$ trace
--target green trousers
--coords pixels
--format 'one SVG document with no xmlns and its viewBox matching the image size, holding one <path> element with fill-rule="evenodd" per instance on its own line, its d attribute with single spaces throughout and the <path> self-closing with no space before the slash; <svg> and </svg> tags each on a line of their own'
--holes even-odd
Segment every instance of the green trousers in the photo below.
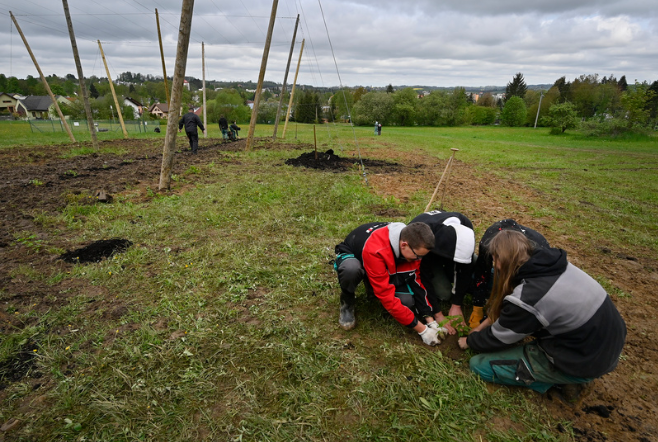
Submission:
<svg viewBox="0 0 658 442">
<path fill-rule="evenodd" d="M 477 374 L 485 381 L 499 384 L 526 387 L 543 394 L 555 384 L 577 384 L 590 382 L 594 378 L 585 378 L 572 376 L 564 373 L 557 369 L 542 350 L 538 346 L 536 341 L 498 352 L 478 354 L 470 359 L 470 369 Z"/>
</svg>

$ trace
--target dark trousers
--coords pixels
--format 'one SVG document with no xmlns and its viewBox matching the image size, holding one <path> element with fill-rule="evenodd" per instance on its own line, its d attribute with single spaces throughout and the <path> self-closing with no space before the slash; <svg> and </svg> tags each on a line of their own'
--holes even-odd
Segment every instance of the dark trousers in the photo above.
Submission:
<svg viewBox="0 0 658 442">
<path fill-rule="evenodd" d="M 355 258 L 348 258 L 350 259 L 341 260 L 336 269 L 338 276 L 339 283 L 341 287 L 341 300 L 349 304 L 354 304 L 355 300 L 355 292 L 358 285 L 363 281 L 368 295 L 374 297 L 373 289 L 368 280 L 366 272 L 359 260 Z M 412 294 L 402 293 L 396 293 L 395 296 L 407 307 L 415 313 L 417 313 L 415 307 L 415 301 Z"/>
<path fill-rule="evenodd" d="M 189 144 L 193 154 L 196 154 L 198 149 L 198 132 L 186 132 L 189 142 Z"/>
</svg>

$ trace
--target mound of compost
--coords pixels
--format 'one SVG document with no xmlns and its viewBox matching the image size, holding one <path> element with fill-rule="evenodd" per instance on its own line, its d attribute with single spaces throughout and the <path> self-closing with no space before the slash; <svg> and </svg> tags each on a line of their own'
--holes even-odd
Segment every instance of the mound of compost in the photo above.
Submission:
<svg viewBox="0 0 658 442">
<path fill-rule="evenodd" d="M 301 154 L 299 157 L 286 160 L 285 164 L 299 167 L 303 167 L 323 170 L 346 171 L 352 169 L 356 166 L 360 166 L 360 160 L 357 158 L 344 158 L 334 154 L 334 150 L 330 149 L 325 152 L 318 152 L 316 160 L 316 151 Z M 361 159 L 366 168 L 372 167 L 377 168 L 384 168 L 392 170 L 397 170 L 400 166 L 395 163 L 389 163 L 384 161 L 365 159 Z"/>
<path fill-rule="evenodd" d="M 58 257 L 68 263 L 79 263 L 98 262 L 115 254 L 123 252 L 129 248 L 133 244 L 131 241 L 124 239 L 112 239 L 108 240 L 99 240 L 84 247 L 73 251 L 68 251 Z"/>
</svg>

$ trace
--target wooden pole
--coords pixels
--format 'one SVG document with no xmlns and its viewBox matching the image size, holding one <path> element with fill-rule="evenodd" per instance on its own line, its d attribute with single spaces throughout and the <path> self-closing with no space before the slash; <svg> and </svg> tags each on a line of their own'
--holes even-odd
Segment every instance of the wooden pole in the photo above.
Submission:
<svg viewBox="0 0 658 442">
<path fill-rule="evenodd" d="M 449 166 L 446 177 L 442 193 L 440 198 L 439 209 L 439 210 L 443 210 L 443 199 L 447 190 L 449 178 L 451 173 L 452 165 L 454 161 L 454 157 L 455 153 L 459 149 L 453 148 L 452 147 L 453 153 L 450 159 Z"/>
<path fill-rule="evenodd" d="M 111 76 L 109 69 L 102 47 L 100 40 L 97 40 L 105 67 L 111 91 L 114 99 L 115 105 L 117 109 L 118 116 L 123 133 L 125 139 L 129 138 L 124 122 L 120 105 L 116 94 Z"/>
<path fill-rule="evenodd" d="M 305 40 L 304 38 L 302 42 L 297 66 L 294 81 L 292 87 L 287 111 L 286 116 L 282 138 L 285 138 L 287 127 L 292 106 L 295 89 L 296 84 L 300 67 L 301 60 L 303 52 Z"/>
<path fill-rule="evenodd" d="M 81 90 L 86 116 L 93 146 L 97 151 L 99 148 L 98 141 L 89 99 L 88 93 L 85 82 L 77 45 L 74 31 L 69 11 L 67 0 L 62 0 L 70 37 L 71 41 L 72 49 L 79 79 L 79 86 Z"/>
<path fill-rule="evenodd" d="M 176 145 L 176 139 L 179 117 L 177 112 L 173 112 L 173 109 L 179 109 L 181 105 L 184 79 L 186 67 L 194 5 L 194 0 L 183 0 L 179 31 L 176 61 L 173 80 L 170 110 L 168 114 L 165 142 L 163 149 L 163 158 L 160 178 L 159 189 L 170 189 L 171 173 Z"/>
<path fill-rule="evenodd" d="M 205 54 L 205 45 L 202 41 L 202 78 L 203 100 L 203 123 L 205 128 L 207 129 L 207 115 L 206 94 L 206 85 Z M 204 133 L 204 138 L 208 138 L 208 129 Z"/>
<path fill-rule="evenodd" d="M 31 57 L 34 64 L 39 74 L 43 84 L 51 99 L 54 105 L 58 115 L 64 127 L 70 138 L 71 142 L 76 142 L 75 138 L 59 106 L 59 104 L 44 76 L 36 59 L 21 29 L 11 11 L 9 11 L 12 20 L 24 43 L 28 52 Z"/>
<path fill-rule="evenodd" d="M 314 123 L 313 127 L 314 131 L 314 137 L 315 155 L 315 160 L 319 159 L 318 158 L 317 149 L 317 143 L 316 130 L 316 126 Z"/>
<path fill-rule="evenodd" d="M 273 0 L 271 15 L 264 49 L 256 92 L 254 100 L 254 105 L 252 112 L 249 130 L 245 150 L 250 151 L 253 141 L 258 112 L 259 102 L 267 64 L 272 37 L 278 3 L 278 0 Z"/>
<path fill-rule="evenodd" d="M 161 55 L 163 74 L 164 78 L 164 82 L 166 97 L 167 104 L 169 105 L 170 101 L 170 96 L 167 77 L 166 70 L 165 60 L 162 41 L 158 11 L 157 8 L 155 10 L 159 44 Z"/>
<path fill-rule="evenodd" d="M 275 119 L 275 123 L 273 135 L 273 141 L 275 141 L 277 135 L 278 127 L 282 105 L 283 98 L 286 91 L 287 83 L 287 79 L 289 72 L 290 65 L 294 50 L 294 46 L 300 17 L 298 13 L 297 17 L 293 35 L 288 59 L 286 68 L 279 102 L 277 110 Z"/>
<path fill-rule="evenodd" d="M 451 164 L 455 154 L 459 149 L 455 148 L 451 148 L 452 152 L 452 154 L 447 163 L 443 173 L 442 174 L 441 178 L 435 189 L 433 194 L 424 211 L 426 212 L 430 210 L 431 205 L 435 198 L 446 173 L 449 168 Z"/>
<path fill-rule="evenodd" d="M 540 99 L 539 101 L 538 108 L 534 124 L 534 128 L 538 127 L 537 126 L 538 118 L 540 112 L 542 99 L 543 97 L 543 92 L 541 92 L 540 95 Z"/>
</svg>

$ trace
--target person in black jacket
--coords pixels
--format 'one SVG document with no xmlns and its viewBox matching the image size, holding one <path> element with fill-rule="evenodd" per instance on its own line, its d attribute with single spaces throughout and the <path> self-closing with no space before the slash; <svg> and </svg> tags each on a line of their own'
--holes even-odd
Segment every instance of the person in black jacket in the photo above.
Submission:
<svg viewBox="0 0 658 442">
<path fill-rule="evenodd" d="M 234 120 L 232 124 L 230 125 L 230 129 L 232 136 L 233 139 L 236 140 L 238 139 L 238 132 L 242 129 L 236 124 L 238 123 Z"/>
<path fill-rule="evenodd" d="M 478 250 L 478 256 L 473 269 L 473 282 L 474 286 L 471 291 L 472 297 L 473 309 L 469 319 L 469 326 L 473 328 L 477 327 L 484 318 L 484 306 L 491 293 L 494 271 L 492 258 L 488 251 L 487 247 L 490 241 L 500 232 L 504 230 L 512 230 L 520 232 L 532 242 L 534 248 L 546 248 L 550 247 L 549 243 L 543 235 L 532 229 L 517 223 L 514 219 L 505 219 L 493 223 L 485 232 L 479 243 Z"/>
<path fill-rule="evenodd" d="M 194 109 L 190 106 L 189 112 L 184 115 L 179 121 L 179 134 L 184 126 L 188 138 L 192 154 L 197 154 L 198 146 L 198 136 L 197 127 L 199 127 L 205 135 L 205 129 L 202 122 L 198 115 L 194 114 Z"/>
<path fill-rule="evenodd" d="M 453 335 L 457 333 L 455 326 L 464 322 L 462 310 L 465 296 L 472 286 L 475 239 L 472 222 L 465 216 L 456 212 L 443 212 L 436 210 L 418 215 L 411 222 L 422 222 L 429 225 L 435 237 L 435 246 L 427 256 L 422 260 L 420 268 L 422 284 L 427 288 L 428 297 L 433 308 L 432 312 L 435 319 L 447 329 L 449 334 Z M 448 321 L 442 312 L 440 301 L 449 301 L 451 305 L 447 316 L 461 318 Z"/>
<path fill-rule="evenodd" d="M 224 115 L 222 114 L 219 119 L 218 122 L 219 128 L 222 133 L 223 139 L 229 139 L 228 132 L 228 122 Z"/>
<path fill-rule="evenodd" d="M 607 293 L 592 277 L 568 262 L 566 251 L 555 248 L 535 248 L 530 240 L 519 232 L 507 230 L 498 233 L 487 246 L 494 262 L 494 287 L 488 303 L 488 317 L 466 337 L 458 339 L 461 349 L 471 348 L 479 354 L 470 359 L 470 368 L 485 381 L 502 384 L 527 387 L 541 393 L 556 385 L 584 384 L 615 369 L 626 338 L 626 325 Z M 536 338 L 530 342 L 518 346 L 529 336 Z"/>
</svg>

